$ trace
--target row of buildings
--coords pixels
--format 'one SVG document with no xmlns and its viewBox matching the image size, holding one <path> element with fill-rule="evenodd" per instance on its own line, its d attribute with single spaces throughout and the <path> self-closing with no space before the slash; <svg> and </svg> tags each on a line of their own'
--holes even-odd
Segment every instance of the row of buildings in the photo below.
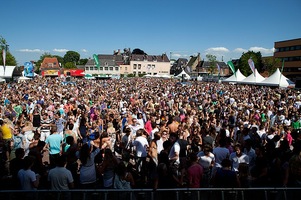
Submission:
<svg viewBox="0 0 301 200">
<path fill-rule="evenodd" d="M 200 54 L 192 56 L 188 59 L 184 58 L 180 58 L 171 64 L 171 62 L 166 53 L 159 55 L 148 55 L 132 54 L 131 50 L 126 48 L 121 52 L 120 50 L 115 51 L 111 54 L 100 54 L 95 57 L 99 60 L 96 61 L 94 57 L 89 59 L 85 66 L 78 66 L 79 69 L 62 71 L 61 67 L 56 58 L 45 58 L 40 68 L 43 76 L 57 76 L 63 73 L 68 73 L 72 76 L 84 76 L 84 74 L 89 74 L 96 75 L 100 77 L 115 76 L 140 76 L 148 74 L 151 75 L 178 75 L 183 69 L 192 77 L 196 77 L 200 75 L 209 73 L 210 63 L 201 59 Z M 297 39 L 275 42 L 274 45 L 275 49 L 274 58 L 278 58 L 285 61 L 283 72 L 284 75 L 290 78 L 301 77 L 301 38 Z M 225 62 L 218 62 L 221 69 L 220 76 L 228 76 L 232 74 Z M 97 61 L 100 64 L 96 65 Z"/>
</svg>

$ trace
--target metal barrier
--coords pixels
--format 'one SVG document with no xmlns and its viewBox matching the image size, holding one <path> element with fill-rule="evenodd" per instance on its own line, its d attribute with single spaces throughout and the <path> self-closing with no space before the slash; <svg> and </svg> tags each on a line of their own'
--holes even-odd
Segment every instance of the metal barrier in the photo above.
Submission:
<svg viewBox="0 0 301 200">
<path fill-rule="evenodd" d="M 116 200 L 158 200 L 228 200 L 296 200 L 301 198 L 301 188 L 236 188 L 232 189 L 224 188 L 199 188 L 195 189 L 187 188 L 179 188 L 175 189 L 160 189 L 156 190 L 146 189 L 118 190 L 114 189 L 108 190 L 98 189 L 100 190 L 74 190 L 64 191 L 42 190 L 31 191 L 9 190 L 4 190 L 0 191 L 0 199 L 9 200 Z"/>
</svg>

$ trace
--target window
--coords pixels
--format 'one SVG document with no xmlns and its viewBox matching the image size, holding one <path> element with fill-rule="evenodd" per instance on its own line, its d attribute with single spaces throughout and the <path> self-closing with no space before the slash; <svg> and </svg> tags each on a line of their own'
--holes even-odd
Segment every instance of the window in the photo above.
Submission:
<svg viewBox="0 0 301 200">
<path fill-rule="evenodd" d="M 137 69 L 137 64 L 134 64 L 133 67 L 133 69 Z"/>
<path fill-rule="evenodd" d="M 113 71 L 113 67 L 109 67 L 109 70 L 112 71 Z"/>
<path fill-rule="evenodd" d="M 109 63 L 105 62 L 105 66 L 108 66 L 108 64 Z"/>
<path fill-rule="evenodd" d="M 115 67 L 115 71 L 118 71 L 118 67 Z"/>
<path fill-rule="evenodd" d="M 138 64 L 138 70 L 141 70 L 141 64 Z"/>
<path fill-rule="evenodd" d="M 103 67 L 100 67 L 100 70 L 103 71 Z"/>
<path fill-rule="evenodd" d="M 53 64 L 55 67 L 56 63 L 56 62 L 54 62 Z"/>
<path fill-rule="evenodd" d="M 106 70 L 104 71 L 108 71 L 108 67 L 103 68 Z"/>
<path fill-rule="evenodd" d="M 89 67 L 85 67 L 85 70 L 89 70 Z"/>
<path fill-rule="evenodd" d="M 151 70 L 151 65 L 149 63 L 147 66 L 148 71 L 150 68 Z"/>
<path fill-rule="evenodd" d="M 155 69 L 155 65 L 152 65 L 152 69 Z"/>
<path fill-rule="evenodd" d="M 90 67 L 90 70 L 93 70 L 94 67 Z"/>
<path fill-rule="evenodd" d="M 98 67 L 94 67 L 94 70 L 98 70 Z"/>
<path fill-rule="evenodd" d="M 127 71 L 127 67 L 125 67 L 125 71 Z"/>
</svg>

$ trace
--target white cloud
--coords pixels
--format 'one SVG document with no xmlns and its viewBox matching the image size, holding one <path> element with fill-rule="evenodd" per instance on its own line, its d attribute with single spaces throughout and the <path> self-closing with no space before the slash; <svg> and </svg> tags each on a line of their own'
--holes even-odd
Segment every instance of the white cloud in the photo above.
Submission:
<svg viewBox="0 0 301 200">
<path fill-rule="evenodd" d="M 256 52 L 260 52 L 265 55 L 268 54 L 273 54 L 274 50 L 274 48 L 269 49 L 261 47 L 250 47 L 250 49 L 248 50 Z"/>
<path fill-rule="evenodd" d="M 237 48 L 232 51 L 234 52 L 241 53 L 249 51 L 246 49 L 241 48 Z"/>
<path fill-rule="evenodd" d="M 176 53 L 172 53 L 171 56 L 173 57 L 177 57 L 178 58 L 183 57 L 183 55 Z"/>
<path fill-rule="evenodd" d="M 84 49 L 80 50 L 85 53 L 89 51 L 85 49 Z"/>
<path fill-rule="evenodd" d="M 68 51 L 70 50 L 64 49 L 55 49 L 57 48 L 53 49 L 54 52 L 58 52 L 63 53 Z"/>
<path fill-rule="evenodd" d="M 213 48 L 209 48 L 204 51 L 209 52 L 215 52 L 226 53 L 230 51 L 226 48 L 224 47 L 223 47 L 211 47 Z"/>
<path fill-rule="evenodd" d="M 41 52 L 45 52 L 43 50 L 37 49 L 21 49 L 17 51 L 24 52 L 34 53 Z"/>
</svg>

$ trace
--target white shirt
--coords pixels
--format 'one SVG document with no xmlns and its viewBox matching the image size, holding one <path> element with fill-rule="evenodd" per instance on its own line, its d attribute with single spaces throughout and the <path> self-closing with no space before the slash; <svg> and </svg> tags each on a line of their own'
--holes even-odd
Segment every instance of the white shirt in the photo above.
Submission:
<svg viewBox="0 0 301 200">
<path fill-rule="evenodd" d="M 247 155 L 243 153 L 242 154 L 242 155 L 238 157 L 236 153 L 237 152 L 232 152 L 234 153 L 231 153 L 229 158 L 232 162 L 232 170 L 238 172 L 238 168 L 240 163 L 244 163 L 249 164 L 249 159 L 248 155 Z"/>
<path fill-rule="evenodd" d="M 149 145 L 147 139 L 145 137 L 141 136 L 137 137 L 134 141 L 132 141 L 133 146 L 137 147 L 136 148 L 136 156 L 139 157 L 146 157 L 147 155 L 147 150 L 146 150 Z"/>
<path fill-rule="evenodd" d="M 178 155 L 177 159 L 175 161 L 176 164 L 180 164 L 179 153 L 180 155 L 180 146 L 178 142 L 176 141 L 173 145 L 171 149 L 170 148 L 169 157 L 168 155 L 169 159 L 170 159 L 176 156 L 176 154 Z"/>
<path fill-rule="evenodd" d="M 213 153 L 209 152 L 208 156 L 207 154 L 206 156 L 203 151 L 202 151 L 198 153 L 197 156 L 199 159 L 199 163 L 204 169 L 208 169 L 210 167 L 212 162 L 215 162 L 215 157 Z"/>
</svg>

